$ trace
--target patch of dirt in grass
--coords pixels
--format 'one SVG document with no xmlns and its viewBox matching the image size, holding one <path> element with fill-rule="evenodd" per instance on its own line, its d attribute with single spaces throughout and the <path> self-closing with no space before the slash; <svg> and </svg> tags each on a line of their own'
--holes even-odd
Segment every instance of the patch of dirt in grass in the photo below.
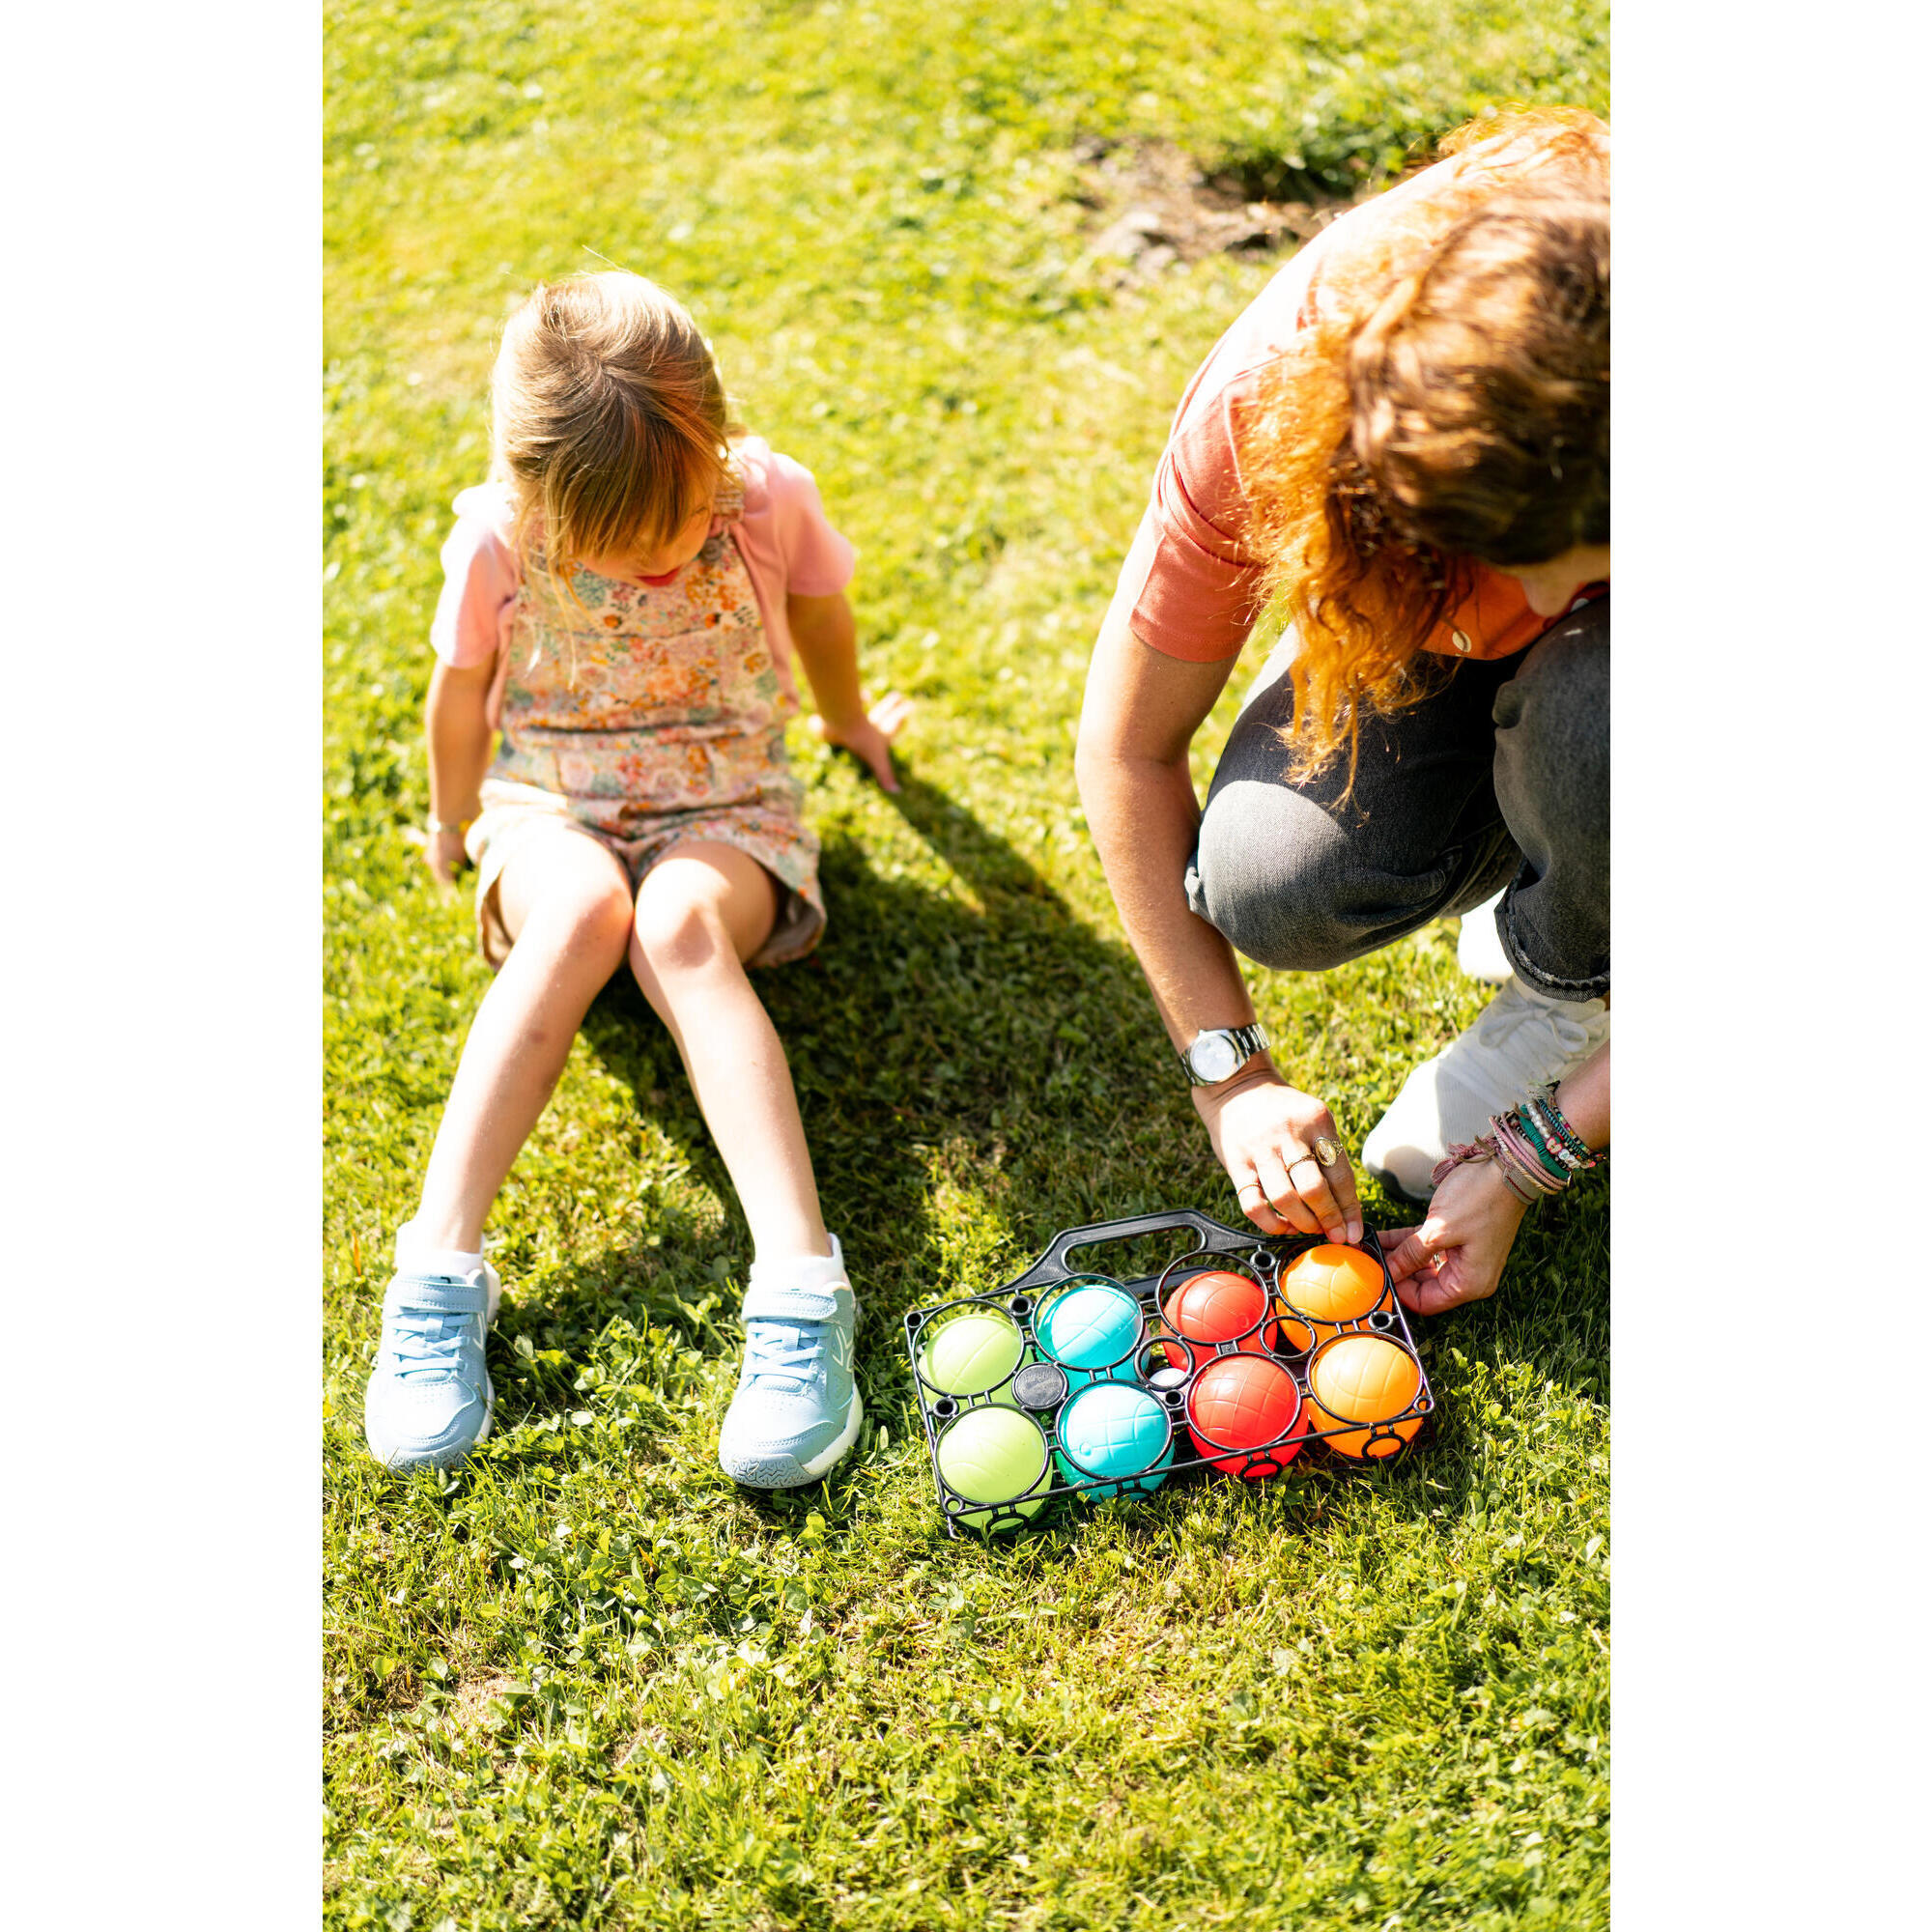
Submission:
<svg viewBox="0 0 1932 1932">
<path fill-rule="evenodd" d="M 480 1679 L 467 1679 L 459 1684 L 449 1713 L 451 1722 L 456 1727 L 465 1730 L 474 1729 L 488 1718 L 490 1704 L 495 1699 L 505 1696 L 515 1688 L 516 1679 L 506 1674 L 496 1674 Z"/>
<path fill-rule="evenodd" d="M 1343 196 L 1303 202 L 1249 199 L 1238 175 L 1207 173 L 1185 153 L 1164 141 L 1118 143 L 1083 136 L 1073 148 L 1082 182 L 1075 197 L 1094 212 L 1092 255 L 1116 262 L 1119 285 L 1148 282 L 1178 262 L 1190 262 L 1216 252 L 1269 251 L 1308 240 L 1354 203 Z"/>
</svg>

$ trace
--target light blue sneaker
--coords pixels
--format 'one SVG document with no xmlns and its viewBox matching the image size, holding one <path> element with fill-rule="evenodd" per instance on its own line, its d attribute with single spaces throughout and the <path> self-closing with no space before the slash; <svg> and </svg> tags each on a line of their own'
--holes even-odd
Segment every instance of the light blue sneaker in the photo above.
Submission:
<svg viewBox="0 0 1932 1932">
<path fill-rule="evenodd" d="M 766 1490 L 810 1485 L 829 1471 L 858 1438 L 864 1408 L 853 1377 L 856 1304 L 836 1236 L 830 1258 L 798 1258 L 766 1266 L 753 1264 L 742 1314 L 747 1343 L 739 1382 L 722 1428 L 718 1456 L 724 1472 L 740 1484 Z"/>
<path fill-rule="evenodd" d="M 495 1392 L 485 1362 L 485 1337 L 497 1315 L 501 1290 L 497 1275 L 487 1264 L 466 1275 L 432 1275 L 400 1268 L 385 1291 L 381 1340 L 365 1397 L 365 1436 L 373 1456 L 391 1468 L 458 1463 L 490 1432 Z"/>
</svg>

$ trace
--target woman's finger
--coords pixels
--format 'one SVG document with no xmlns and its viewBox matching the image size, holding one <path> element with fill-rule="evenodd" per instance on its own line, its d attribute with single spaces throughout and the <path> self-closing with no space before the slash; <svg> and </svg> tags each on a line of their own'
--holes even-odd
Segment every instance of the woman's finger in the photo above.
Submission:
<svg viewBox="0 0 1932 1932">
<path fill-rule="evenodd" d="M 1351 1242 L 1360 1240 L 1364 1230 L 1364 1222 L 1352 1167 L 1347 1157 L 1343 1156 L 1325 1172 L 1332 1194 L 1346 1225 L 1344 1238 Z"/>
<path fill-rule="evenodd" d="M 1335 1242 L 1348 1239 L 1347 1220 L 1330 1186 L 1328 1175 L 1311 1152 L 1292 1159 L 1287 1170 L 1302 1200 L 1319 1223 L 1321 1232 Z"/>
<path fill-rule="evenodd" d="M 895 691 L 888 694 L 873 706 L 868 714 L 873 724 L 889 739 L 896 735 L 910 718 L 915 707 L 911 699 Z"/>
<path fill-rule="evenodd" d="M 1424 1315 L 1437 1315 L 1475 1299 L 1485 1298 L 1495 1292 L 1496 1280 L 1483 1280 L 1472 1273 L 1465 1250 L 1452 1249 L 1437 1253 L 1433 1267 L 1418 1270 L 1406 1281 L 1397 1283 L 1397 1294 L 1411 1311 Z"/>
<path fill-rule="evenodd" d="M 1279 1151 L 1270 1148 L 1256 1160 L 1256 1170 L 1268 1199 L 1278 1216 L 1298 1232 L 1313 1235 L 1322 1233 L 1320 1221 L 1303 1199 L 1293 1176 L 1284 1163 Z"/>
<path fill-rule="evenodd" d="M 1435 1264 L 1438 1251 L 1439 1229 L 1432 1231 L 1426 1223 L 1419 1227 L 1402 1231 L 1391 1247 L 1392 1236 L 1385 1233 L 1381 1237 L 1385 1258 L 1392 1279 L 1398 1282 Z"/>
<path fill-rule="evenodd" d="M 1259 1179 L 1251 1172 L 1236 1184 L 1237 1201 L 1244 1214 L 1265 1235 L 1272 1236 L 1293 1232 L 1274 1210 Z"/>
<path fill-rule="evenodd" d="M 1433 1267 L 1417 1273 L 1396 1283 L 1396 1292 L 1405 1308 L 1416 1315 L 1436 1315 L 1454 1307 L 1463 1297 L 1447 1287 Z"/>
</svg>

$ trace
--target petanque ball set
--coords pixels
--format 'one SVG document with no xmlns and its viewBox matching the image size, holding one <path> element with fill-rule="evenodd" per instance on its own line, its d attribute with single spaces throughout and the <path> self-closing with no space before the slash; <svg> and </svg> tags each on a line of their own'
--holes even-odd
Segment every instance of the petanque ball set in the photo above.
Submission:
<svg viewBox="0 0 1932 1932">
<path fill-rule="evenodd" d="M 1000 1291 L 914 1310 L 905 1317 L 907 1342 L 943 1517 L 951 1533 L 1016 1529 L 1055 1500 L 1146 1495 L 1175 1475 L 1206 1469 L 1254 1483 L 1277 1475 L 1310 1445 L 1350 1467 L 1375 1466 L 1401 1455 L 1433 1410 L 1433 1395 L 1384 1264 L 1373 1242 L 1339 1246 L 1312 1236 L 1264 1241 L 1186 1208 L 1063 1231 L 1034 1265 Z M 1122 1280 L 1067 1265 L 1073 1250 L 1187 1228 L 1200 1243 L 1154 1275 Z"/>
</svg>

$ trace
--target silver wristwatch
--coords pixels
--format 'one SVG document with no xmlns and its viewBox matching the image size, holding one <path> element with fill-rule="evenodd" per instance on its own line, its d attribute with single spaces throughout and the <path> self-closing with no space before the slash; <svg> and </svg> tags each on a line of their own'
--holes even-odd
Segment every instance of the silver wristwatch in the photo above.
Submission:
<svg viewBox="0 0 1932 1932">
<path fill-rule="evenodd" d="M 1259 1022 L 1235 1030 L 1221 1029 L 1202 1030 L 1179 1057 L 1191 1084 L 1199 1086 L 1215 1085 L 1232 1077 L 1253 1054 L 1267 1047 L 1267 1037 Z"/>
</svg>

